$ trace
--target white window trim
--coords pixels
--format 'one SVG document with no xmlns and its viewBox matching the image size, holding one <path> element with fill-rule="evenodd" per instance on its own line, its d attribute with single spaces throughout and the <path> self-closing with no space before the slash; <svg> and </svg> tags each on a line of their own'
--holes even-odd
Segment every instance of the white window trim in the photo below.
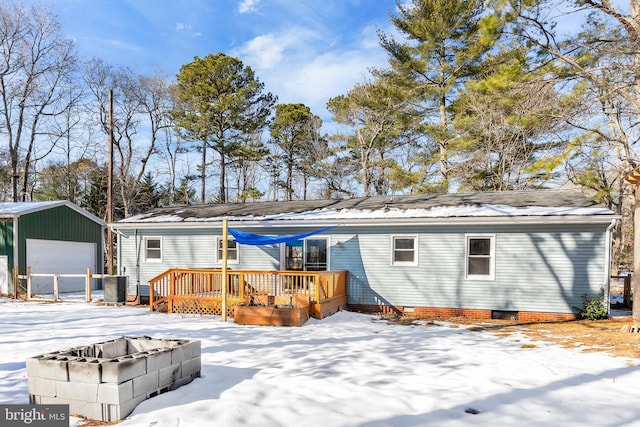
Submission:
<svg viewBox="0 0 640 427">
<path fill-rule="evenodd" d="M 216 236 L 215 251 L 216 263 L 222 264 L 222 259 L 219 255 L 219 250 L 222 240 L 222 236 Z M 240 262 L 240 244 L 236 242 L 236 248 L 237 256 L 235 260 L 228 259 L 227 262 L 228 265 L 238 265 Z M 230 234 L 227 240 L 236 241 Z"/>
<path fill-rule="evenodd" d="M 163 257 L 163 241 L 162 237 L 158 236 L 145 236 L 143 239 L 144 257 L 144 261 L 150 263 L 162 263 Z M 150 240 L 158 240 L 160 243 L 160 249 L 159 247 L 160 254 L 160 258 L 149 258 L 147 251 L 148 250 L 147 243 Z"/>
<path fill-rule="evenodd" d="M 464 259 L 465 279 L 469 280 L 490 281 L 495 280 L 495 261 L 496 257 L 495 246 L 495 234 L 465 234 L 465 255 Z M 468 270 L 469 250 L 469 241 L 474 238 L 483 239 L 490 239 L 490 264 L 489 269 L 490 271 L 488 275 L 469 274 Z"/>
<path fill-rule="evenodd" d="M 300 239 L 304 241 L 303 245 L 303 266 L 304 266 L 302 271 L 306 271 L 306 262 L 307 240 L 314 240 L 325 239 L 326 243 L 327 271 L 331 271 L 331 253 L 332 236 L 314 236 L 316 235 Z M 280 260 L 279 262 L 281 271 L 286 271 L 286 243 L 279 243 L 280 253 Z"/>
<path fill-rule="evenodd" d="M 418 266 L 419 254 L 419 235 L 412 235 L 392 234 L 391 236 L 390 243 L 391 252 L 390 250 L 390 266 Z M 396 238 L 405 239 L 414 239 L 414 261 L 409 262 L 403 261 L 394 261 L 395 246 L 395 242 Z"/>
</svg>

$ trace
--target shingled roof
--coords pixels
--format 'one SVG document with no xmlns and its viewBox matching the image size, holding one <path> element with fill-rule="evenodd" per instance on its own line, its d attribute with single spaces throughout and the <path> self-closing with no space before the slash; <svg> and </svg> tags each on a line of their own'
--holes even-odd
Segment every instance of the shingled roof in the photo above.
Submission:
<svg viewBox="0 0 640 427">
<path fill-rule="evenodd" d="M 348 199 L 295 201 L 274 201 L 176 206 L 160 208 L 120 221 L 120 223 L 179 222 L 219 221 L 226 218 L 237 221 L 246 220 L 323 219 L 339 219 L 341 215 L 348 215 L 349 219 L 380 217 L 402 216 L 421 217 L 438 217 L 548 215 L 613 215 L 611 211 L 599 205 L 594 201 L 578 192 L 563 190 L 537 190 L 528 191 L 483 192 L 364 197 Z"/>
</svg>

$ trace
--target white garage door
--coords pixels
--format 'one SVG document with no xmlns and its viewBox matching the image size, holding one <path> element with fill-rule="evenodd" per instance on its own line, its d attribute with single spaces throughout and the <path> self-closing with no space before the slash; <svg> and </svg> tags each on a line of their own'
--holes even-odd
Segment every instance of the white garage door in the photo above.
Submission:
<svg viewBox="0 0 640 427">
<path fill-rule="evenodd" d="M 31 266 L 31 273 L 52 274 L 86 274 L 87 268 L 91 267 L 93 272 L 95 268 L 95 244 L 89 243 L 31 239 L 27 239 L 27 266 Z M 59 292 L 76 292 L 85 290 L 85 278 L 78 278 L 59 277 Z M 53 277 L 32 278 L 32 292 L 38 294 L 53 294 Z"/>
</svg>

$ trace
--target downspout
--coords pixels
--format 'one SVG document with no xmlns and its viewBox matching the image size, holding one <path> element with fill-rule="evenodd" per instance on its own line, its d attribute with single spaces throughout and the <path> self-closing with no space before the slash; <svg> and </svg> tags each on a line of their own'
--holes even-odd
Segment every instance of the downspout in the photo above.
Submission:
<svg viewBox="0 0 640 427">
<path fill-rule="evenodd" d="M 138 242 L 138 230 L 134 228 L 134 241 L 135 241 L 134 245 L 136 253 L 136 261 L 135 265 L 136 273 L 136 299 L 139 298 L 140 292 L 139 293 L 140 283 L 140 246 Z"/>
<path fill-rule="evenodd" d="M 612 231 L 618 219 L 613 219 L 608 227 L 607 226 L 606 233 L 605 256 L 605 276 L 604 285 L 607 310 L 607 316 L 609 317 L 611 312 L 610 291 L 611 262 L 612 256 Z"/>
</svg>

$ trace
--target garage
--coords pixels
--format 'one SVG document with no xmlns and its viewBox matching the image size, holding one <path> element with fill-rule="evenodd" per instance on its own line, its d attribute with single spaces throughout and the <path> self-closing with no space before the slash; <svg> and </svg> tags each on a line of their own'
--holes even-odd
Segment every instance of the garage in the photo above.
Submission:
<svg viewBox="0 0 640 427">
<path fill-rule="evenodd" d="M 16 275 L 26 275 L 28 269 L 34 274 L 86 274 L 89 267 L 93 273 L 104 273 L 104 232 L 106 225 L 104 221 L 69 201 L 45 201 L 35 202 L 0 203 L 0 294 L 14 296 L 25 295 L 27 282 L 23 279 L 17 280 Z M 80 277 L 59 277 L 58 284 L 60 293 L 85 291 L 85 279 Z M 53 294 L 53 277 L 33 277 L 32 282 L 32 294 Z M 92 289 L 100 289 L 102 284 L 95 279 L 91 284 Z"/>
<path fill-rule="evenodd" d="M 84 274 L 90 267 L 95 273 L 95 243 L 31 239 L 26 240 L 27 265 L 31 268 L 31 274 Z M 59 292 L 83 292 L 85 288 L 85 279 L 80 277 L 60 277 L 58 281 Z M 33 277 L 32 282 L 32 292 L 38 294 L 53 294 L 53 277 Z"/>
</svg>

